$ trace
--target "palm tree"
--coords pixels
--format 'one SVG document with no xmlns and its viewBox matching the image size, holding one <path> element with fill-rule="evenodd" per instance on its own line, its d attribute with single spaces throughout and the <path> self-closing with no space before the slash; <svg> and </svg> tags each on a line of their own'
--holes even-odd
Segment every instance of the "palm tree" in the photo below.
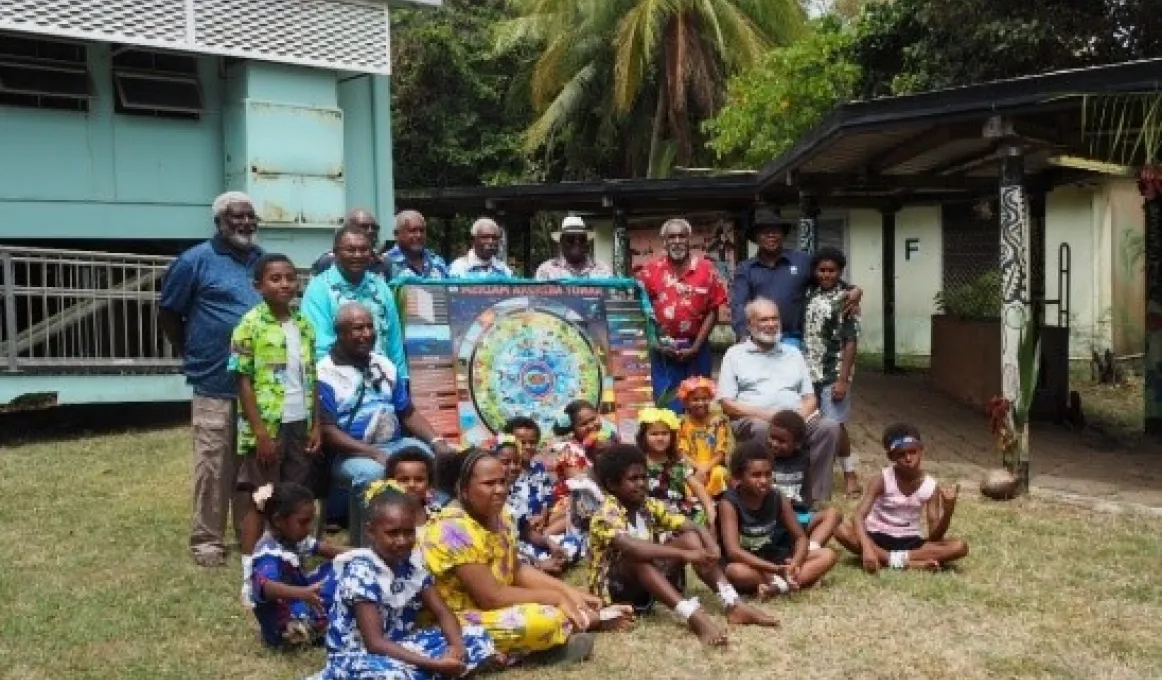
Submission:
<svg viewBox="0 0 1162 680">
<path fill-rule="evenodd" d="M 606 129 L 641 129 L 641 123 L 629 119 L 649 115 L 648 176 L 657 175 L 667 155 L 686 165 L 694 158 L 698 122 L 714 114 L 720 105 L 727 76 L 754 63 L 770 46 L 793 39 L 805 29 L 805 14 L 798 0 L 513 0 L 520 17 L 502 24 L 497 43 L 502 48 L 534 40 L 544 47 L 532 70 L 529 91 L 538 117 L 526 132 L 526 150 L 534 151 L 550 144 L 555 136 L 587 116 L 602 115 Z"/>
</svg>

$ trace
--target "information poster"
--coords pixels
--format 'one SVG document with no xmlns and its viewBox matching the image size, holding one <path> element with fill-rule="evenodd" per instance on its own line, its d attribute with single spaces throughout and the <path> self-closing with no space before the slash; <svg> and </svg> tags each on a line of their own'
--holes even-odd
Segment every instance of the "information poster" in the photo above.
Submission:
<svg viewBox="0 0 1162 680">
<path fill-rule="evenodd" d="M 642 309 L 639 290 L 633 283 L 602 282 L 598 285 L 568 285 L 526 282 L 509 283 L 473 282 L 403 284 L 405 339 L 413 401 L 442 437 L 476 445 L 495 435 L 509 418 L 522 414 L 536 419 L 547 436 L 555 419 L 570 401 L 583 398 L 597 405 L 604 418 L 614 424 L 623 440 L 635 437 L 637 410 L 653 404 L 648 349 L 647 318 Z"/>
</svg>

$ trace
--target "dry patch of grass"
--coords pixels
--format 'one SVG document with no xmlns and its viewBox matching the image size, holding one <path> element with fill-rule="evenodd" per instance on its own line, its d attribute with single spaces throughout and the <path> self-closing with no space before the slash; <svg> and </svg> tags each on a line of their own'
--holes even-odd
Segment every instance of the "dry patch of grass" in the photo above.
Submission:
<svg viewBox="0 0 1162 680">
<path fill-rule="evenodd" d="M 641 677 L 653 680 L 717 677 L 758 678 L 808 674 L 813 678 L 1162 678 L 1162 647 L 1156 643 L 1157 622 L 1162 616 L 1162 583 L 1156 573 L 1162 548 L 1162 521 L 1099 514 L 1029 499 L 1003 505 L 964 499 L 952 530 L 970 541 L 973 553 L 958 571 L 935 575 L 890 573 L 868 578 L 849 560 L 841 563 L 820 589 L 770 606 L 784 618 L 782 630 L 739 629 L 732 632 L 733 648 L 727 652 L 705 652 L 663 612 L 640 624 L 632 633 L 602 637 L 595 661 L 575 668 L 513 670 L 504 675 L 516 679 L 550 676 L 582 680 Z M 256 628 L 238 602 L 240 564 L 235 556 L 227 569 L 206 572 L 193 566 L 185 549 L 189 507 L 187 432 L 181 429 L 29 445 L 0 451 L 0 543 L 8 548 L 8 562 L 0 573 L 0 677 L 23 680 L 57 678 L 287 678 L 304 676 L 322 667 L 322 650 L 293 655 L 266 652 L 256 639 Z"/>
</svg>

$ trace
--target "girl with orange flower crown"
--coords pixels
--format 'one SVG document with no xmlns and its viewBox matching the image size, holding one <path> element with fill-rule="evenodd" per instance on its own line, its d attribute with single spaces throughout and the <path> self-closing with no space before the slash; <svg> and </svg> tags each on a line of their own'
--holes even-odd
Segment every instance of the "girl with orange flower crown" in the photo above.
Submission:
<svg viewBox="0 0 1162 680">
<path fill-rule="evenodd" d="M 687 460 L 694 470 L 694 476 L 706 489 L 710 496 L 717 497 L 726 490 L 729 474 L 726 464 L 734 443 L 729 420 L 724 413 L 712 413 L 711 407 L 716 395 L 715 383 L 704 377 L 696 376 L 685 380 L 679 385 L 678 396 L 685 409 L 677 435 L 677 445 L 680 455 Z"/>
<path fill-rule="evenodd" d="M 648 407 L 638 413 L 639 429 L 637 440 L 638 447 L 645 453 L 649 496 L 662 501 L 671 512 L 679 513 L 699 525 L 714 526 L 716 508 L 704 485 L 695 478 L 693 467 L 678 453 L 676 437 L 680 424 L 678 417 L 674 412 L 668 409 Z"/>
</svg>

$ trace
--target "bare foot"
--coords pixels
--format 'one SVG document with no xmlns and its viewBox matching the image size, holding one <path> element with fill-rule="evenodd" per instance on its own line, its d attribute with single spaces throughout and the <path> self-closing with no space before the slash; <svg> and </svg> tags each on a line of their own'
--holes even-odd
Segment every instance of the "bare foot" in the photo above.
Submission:
<svg viewBox="0 0 1162 680">
<path fill-rule="evenodd" d="M 853 472 L 844 472 L 845 491 L 848 497 L 854 498 L 859 497 L 862 493 L 862 488 L 859 482 L 858 476 Z"/>
<path fill-rule="evenodd" d="M 757 587 L 756 591 L 756 595 L 759 600 L 764 602 L 772 598 L 777 595 L 779 591 L 773 586 L 769 584 L 762 584 Z"/>
<path fill-rule="evenodd" d="M 777 617 L 768 614 L 745 603 L 740 602 L 727 610 L 726 615 L 728 623 L 738 625 L 755 625 L 767 627 L 775 627 L 779 626 L 779 621 Z"/>
<path fill-rule="evenodd" d="M 634 611 L 632 607 L 628 605 L 615 605 L 604 607 L 599 613 L 599 622 L 595 630 L 613 632 L 622 632 L 629 629 L 633 626 L 635 619 Z"/>
<path fill-rule="evenodd" d="M 910 560 L 907 564 L 907 569 L 910 570 L 932 572 L 936 572 L 940 570 L 940 563 L 935 560 Z"/>
<path fill-rule="evenodd" d="M 728 645 L 727 630 L 716 625 L 710 617 L 702 609 L 692 614 L 688 621 L 688 625 L 704 645 L 714 647 L 722 647 Z"/>
</svg>

